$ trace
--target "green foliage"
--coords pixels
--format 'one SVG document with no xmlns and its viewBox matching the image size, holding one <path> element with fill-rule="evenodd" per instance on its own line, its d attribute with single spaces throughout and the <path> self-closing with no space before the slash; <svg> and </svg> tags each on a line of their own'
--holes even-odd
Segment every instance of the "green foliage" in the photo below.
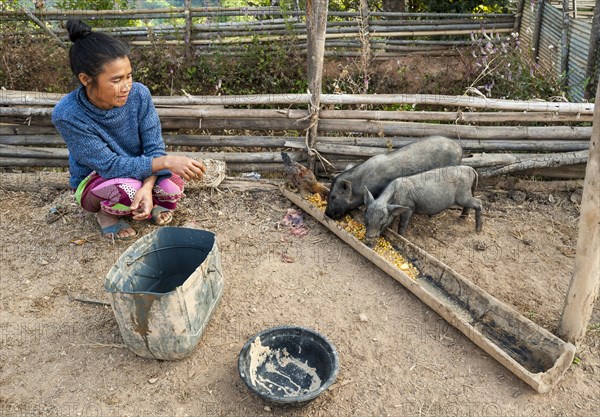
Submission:
<svg viewBox="0 0 600 417">
<path fill-rule="evenodd" d="M 409 10 L 413 12 L 453 13 L 505 13 L 510 2 L 507 0 L 446 0 L 442 1 L 438 0 L 409 0 Z"/>
<path fill-rule="evenodd" d="M 220 68 L 227 68 L 227 72 L 220 71 L 221 88 L 224 94 L 244 94 L 271 93 L 284 91 L 293 92 L 306 92 L 306 83 L 296 81 L 306 79 L 304 67 L 305 63 L 289 42 L 260 42 L 256 36 L 251 43 L 245 48 L 242 55 L 228 66 L 223 62 Z"/>
<path fill-rule="evenodd" d="M 63 10 L 106 10 L 123 9 L 123 10 L 136 8 L 136 0 L 56 0 L 55 8 Z M 134 26 L 136 22 L 131 20 L 117 19 L 85 19 L 87 24 L 93 27 L 111 27 Z"/>
<path fill-rule="evenodd" d="M 406 0 L 405 12 L 421 12 L 444 13 L 505 13 L 510 2 L 509 0 L 411 0 Z M 360 8 L 360 0 L 329 0 L 329 10 L 342 11 L 358 11 Z M 385 10 L 384 3 L 396 3 L 401 0 L 368 0 L 369 10 Z"/>
<path fill-rule="evenodd" d="M 58 9 L 69 10 L 103 10 L 122 9 L 135 8 L 136 5 L 134 0 L 57 0 L 54 6 Z"/>
<path fill-rule="evenodd" d="M 11 11 L 20 9 L 20 7 L 24 2 L 17 0 L 3 0 L 1 4 L 0 5 L 0 10 L 3 11 Z"/>
</svg>

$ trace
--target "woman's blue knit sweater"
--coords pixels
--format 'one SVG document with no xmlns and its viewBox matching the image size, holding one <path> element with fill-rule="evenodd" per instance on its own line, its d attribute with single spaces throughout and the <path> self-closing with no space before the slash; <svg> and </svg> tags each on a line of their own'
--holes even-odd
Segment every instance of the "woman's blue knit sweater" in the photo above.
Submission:
<svg viewBox="0 0 600 417">
<path fill-rule="evenodd" d="M 142 180 L 152 175 L 152 159 L 166 154 L 161 132 L 160 122 L 147 87 L 139 83 L 134 83 L 124 106 L 105 110 L 99 108 L 90 103 L 82 86 L 62 98 L 55 107 L 52 114 L 52 121 L 66 143 L 69 151 L 70 175 L 70 184 L 74 189 L 88 175 L 93 171 L 105 178 L 117 178 L 124 177 Z M 170 171 L 164 170 L 153 175 L 169 175 Z"/>
</svg>

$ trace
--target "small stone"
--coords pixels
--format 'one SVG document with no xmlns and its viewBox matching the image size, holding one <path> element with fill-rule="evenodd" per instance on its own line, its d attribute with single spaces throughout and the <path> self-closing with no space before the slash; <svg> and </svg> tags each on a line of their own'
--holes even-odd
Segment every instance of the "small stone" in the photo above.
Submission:
<svg viewBox="0 0 600 417">
<path fill-rule="evenodd" d="M 40 259 L 40 264 L 44 266 L 49 264 L 49 262 L 43 259 L 41 261 Z"/>
<path fill-rule="evenodd" d="M 549 195 L 548 199 L 550 203 L 554 203 L 555 199 L 552 194 L 549 194 Z"/>
<path fill-rule="evenodd" d="M 487 244 L 486 246 L 485 242 L 479 241 L 475 243 L 475 249 L 478 251 L 485 251 L 487 248 Z"/>
<path fill-rule="evenodd" d="M 270 412 L 271 410 L 272 409 L 268 406 L 265 406 L 264 409 L 265 411 Z"/>
<path fill-rule="evenodd" d="M 400 267 L 401 270 L 408 270 L 410 267 L 408 263 L 403 263 Z"/>
<path fill-rule="evenodd" d="M 155 384 L 158 380 L 158 378 L 151 378 L 147 381 L 151 384 Z"/>
<path fill-rule="evenodd" d="M 368 320 L 368 318 L 366 314 L 362 313 L 360 315 L 359 313 L 359 318 L 361 322 L 367 322 Z"/>
<path fill-rule="evenodd" d="M 515 190 L 509 193 L 509 198 L 518 203 L 522 203 L 526 198 L 526 193 L 522 191 L 518 190 Z"/>
</svg>

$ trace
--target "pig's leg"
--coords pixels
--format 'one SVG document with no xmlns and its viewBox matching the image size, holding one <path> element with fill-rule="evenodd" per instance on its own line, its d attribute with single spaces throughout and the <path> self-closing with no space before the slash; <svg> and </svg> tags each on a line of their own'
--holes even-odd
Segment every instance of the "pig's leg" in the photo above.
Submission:
<svg viewBox="0 0 600 417">
<path fill-rule="evenodd" d="M 463 209 L 460 216 L 460 219 L 464 219 L 468 216 L 470 209 L 469 207 L 463 207 Z"/>
<path fill-rule="evenodd" d="M 481 214 L 482 208 L 480 200 L 477 199 L 471 196 L 465 196 L 464 198 L 458 199 L 457 204 L 463 207 L 462 215 L 459 217 L 464 218 L 471 208 L 475 210 L 476 226 L 476 231 L 480 233 L 482 226 L 482 219 Z"/>
<path fill-rule="evenodd" d="M 476 225 L 476 231 L 477 233 L 481 232 L 482 226 L 482 208 L 480 200 L 474 199 L 477 204 L 477 207 L 473 208 L 475 209 Z"/>
<path fill-rule="evenodd" d="M 400 214 L 400 219 L 398 227 L 398 233 L 403 236 L 404 236 L 405 233 L 407 228 L 410 221 L 411 216 L 412 216 L 413 212 L 412 210 L 408 210 Z"/>
<path fill-rule="evenodd" d="M 477 233 L 481 232 L 482 226 L 482 208 L 481 201 L 475 198 L 471 198 L 469 203 L 469 207 L 474 209 L 475 213 L 476 227 L 476 231 Z"/>
</svg>

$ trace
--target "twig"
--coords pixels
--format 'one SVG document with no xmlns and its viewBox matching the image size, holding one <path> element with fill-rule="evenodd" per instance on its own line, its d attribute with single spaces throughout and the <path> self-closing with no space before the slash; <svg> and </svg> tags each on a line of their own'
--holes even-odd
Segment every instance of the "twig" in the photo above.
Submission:
<svg viewBox="0 0 600 417">
<path fill-rule="evenodd" d="M 102 305 L 106 305 L 110 306 L 112 304 L 110 303 L 105 301 L 94 299 L 77 296 L 73 296 L 70 292 L 67 291 L 67 294 L 70 301 L 78 301 L 84 303 L 95 304 Z"/>
<path fill-rule="evenodd" d="M 108 344 L 97 342 L 93 342 L 95 343 L 81 343 L 83 344 L 70 343 L 71 346 L 76 347 L 89 347 L 100 348 L 104 347 L 115 348 L 126 348 L 128 347 L 124 344 Z"/>
</svg>

